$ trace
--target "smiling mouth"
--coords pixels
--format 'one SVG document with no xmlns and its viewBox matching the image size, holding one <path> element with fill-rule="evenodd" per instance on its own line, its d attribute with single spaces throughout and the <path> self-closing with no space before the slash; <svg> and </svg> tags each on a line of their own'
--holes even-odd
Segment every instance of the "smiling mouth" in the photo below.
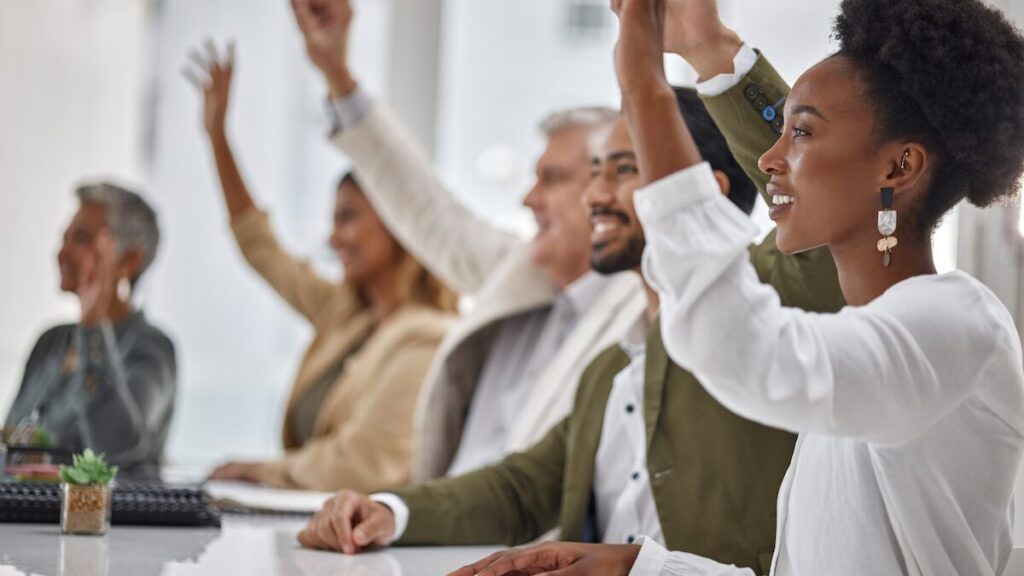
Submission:
<svg viewBox="0 0 1024 576">
<path fill-rule="evenodd" d="M 777 194 L 773 194 L 771 200 L 773 205 L 777 206 L 788 205 L 793 204 L 795 201 L 793 196 L 787 195 Z"/>
</svg>

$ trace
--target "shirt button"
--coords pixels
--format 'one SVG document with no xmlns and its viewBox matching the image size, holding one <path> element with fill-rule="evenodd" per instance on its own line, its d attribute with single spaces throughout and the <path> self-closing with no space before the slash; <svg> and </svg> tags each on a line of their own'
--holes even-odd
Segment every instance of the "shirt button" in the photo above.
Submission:
<svg viewBox="0 0 1024 576">
<path fill-rule="evenodd" d="M 639 480 L 640 474 L 639 472 L 633 472 L 631 476 L 632 480 L 637 481 L 635 480 Z"/>
<path fill-rule="evenodd" d="M 625 408 L 626 412 L 632 414 L 635 410 L 635 406 L 632 404 L 627 404 Z"/>
<path fill-rule="evenodd" d="M 628 544 L 632 544 L 634 543 L 636 539 L 635 536 L 631 535 L 629 537 L 628 535 L 627 542 Z"/>
</svg>

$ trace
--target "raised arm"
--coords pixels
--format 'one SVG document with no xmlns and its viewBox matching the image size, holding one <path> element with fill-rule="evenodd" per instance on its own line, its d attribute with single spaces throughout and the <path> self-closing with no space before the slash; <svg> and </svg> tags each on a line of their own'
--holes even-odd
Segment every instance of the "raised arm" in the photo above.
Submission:
<svg viewBox="0 0 1024 576">
<path fill-rule="evenodd" d="M 872 309 L 847 309 L 839 314 L 815 314 L 782 306 L 776 291 L 761 284 L 746 251 L 756 231 L 752 223 L 718 195 L 711 170 L 688 155 L 689 134 L 677 119 L 660 125 L 646 119 L 653 106 L 626 108 L 638 149 L 654 158 L 641 159 L 642 175 L 651 185 L 636 196 L 637 211 L 646 233 L 645 274 L 661 295 L 666 347 L 679 364 L 693 371 L 712 394 L 733 411 L 764 424 L 800 432 L 822 433 L 885 442 L 905 440 L 930 425 L 970 393 L 982 367 L 971 367 L 970 359 L 990 357 L 969 339 L 993 323 L 990 316 L 977 326 L 979 332 L 960 331 L 955 347 L 934 335 L 943 333 L 928 311 L 928 303 L 896 291 Z M 622 34 L 619 47 L 619 73 L 625 97 L 649 100 L 665 86 L 655 48 L 664 3 L 654 0 L 626 0 L 622 8 Z M 950 354 L 964 354 L 962 362 L 950 361 Z M 954 369 L 937 370 L 939 365 L 952 365 Z M 955 298 L 955 287 L 946 297 Z"/>
<path fill-rule="evenodd" d="M 206 42 L 205 55 L 195 50 L 190 54 L 194 67 L 185 69 L 184 74 L 202 92 L 204 105 L 204 125 L 213 154 L 225 202 L 236 241 L 246 260 L 272 287 L 294 309 L 314 324 L 326 318 L 325 306 L 339 303 L 339 291 L 343 289 L 319 276 L 308 262 L 297 259 L 283 249 L 271 229 L 267 216 L 255 205 L 238 167 L 227 135 L 226 120 L 235 61 L 233 44 L 229 44 L 225 55 L 221 58 L 212 43 Z M 345 305 L 354 312 L 358 309 L 356 297 L 352 294 Z M 332 310 L 331 319 L 338 319 Z"/>
<path fill-rule="evenodd" d="M 148 328 L 124 347 L 118 343 L 112 325 L 105 323 L 94 327 L 79 325 L 74 336 L 80 359 L 68 383 L 79 397 L 76 407 L 79 414 L 78 428 L 85 445 L 105 454 L 112 463 L 127 466 L 138 463 L 151 453 L 162 432 L 174 403 L 177 366 L 174 346 L 166 336 L 154 328 Z"/>
<path fill-rule="evenodd" d="M 461 293 L 476 292 L 507 253 L 519 240 L 513 235 L 495 228 L 461 204 L 439 179 L 430 161 L 413 136 L 379 103 L 369 103 L 349 70 L 347 48 L 352 12 L 349 0 L 293 0 L 293 9 L 312 61 L 321 70 L 328 85 L 337 123 L 331 139 L 352 162 L 361 185 L 380 216 L 393 233 L 414 256 L 441 279 Z"/>
</svg>

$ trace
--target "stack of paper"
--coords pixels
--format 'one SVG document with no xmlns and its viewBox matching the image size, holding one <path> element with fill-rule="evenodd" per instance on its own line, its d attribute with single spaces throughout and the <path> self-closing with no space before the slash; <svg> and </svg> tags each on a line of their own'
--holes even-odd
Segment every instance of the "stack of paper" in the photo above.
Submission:
<svg viewBox="0 0 1024 576">
<path fill-rule="evenodd" d="M 229 512 L 280 514 L 300 514 L 311 515 L 320 510 L 325 501 L 332 497 L 334 493 L 279 489 L 246 483 L 230 481 L 211 480 L 205 483 L 204 489 L 211 499 L 213 505 Z"/>
</svg>

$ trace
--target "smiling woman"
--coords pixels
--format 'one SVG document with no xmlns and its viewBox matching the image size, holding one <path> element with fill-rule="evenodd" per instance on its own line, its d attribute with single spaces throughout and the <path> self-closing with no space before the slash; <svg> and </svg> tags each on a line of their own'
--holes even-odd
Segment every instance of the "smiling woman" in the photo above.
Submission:
<svg viewBox="0 0 1024 576">
<path fill-rule="evenodd" d="M 56 438 L 58 445 L 78 451 L 88 448 L 104 453 L 112 463 L 122 466 L 128 475 L 153 476 L 159 468 L 173 410 L 177 371 L 174 343 L 159 329 L 151 325 L 133 300 L 133 290 L 156 256 L 160 238 L 155 211 L 139 196 L 112 183 L 85 184 L 76 190 L 81 205 L 65 232 L 58 256 L 61 289 L 78 297 L 81 310 L 79 322 L 49 329 L 37 342 L 28 360 L 20 389 L 6 420 L 14 440 L 33 437 L 30 431 L 43 428 Z"/>
<path fill-rule="evenodd" d="M 938 220 L 964 197 L 981 207 L 1016 193 L 1024 155 L 1024 39 L 1000 13 L 975 0 L 845 0 L 835 24 L 840 51 L 803 74 L 789 93 L 782 136 L 760 159 L 760 169 L 770 176 L 779 249 L 792 253 L 826 245 L 834 256 L 848 307 L 838 314 L 810 314 L 780 306 L 777 296 L 756 283 L 744 249 L 754 231 L 715 192 L 714 180 L 693 150 L 682 123 L 662 127 L 651 121 L 665 97 L 650 44 L 661 24 L 653 0 L 625 0 L 618 61 L 627 117 L 640 150 L 641 175 L 652 185 L 637 194 L 637 209 L 649 242 L 645 272 L 662 297 L 665 344 L 675 361 L 694 370 L 710 393 L 735 412 L 768 425 L 801 433 L 779 500 L 779 536 L 773 574 L 1000 574 L 1012 547 L 1010 513 L 1015 480 L 1024 454 L 1024 379 L 1019 338 L 1011 316 L 991 291 L 964 273 L 936 275 L 929 238 Z M 738 572 L 683 553 L 666 554 L 655 543 L 646 542 L 635 565 L 669 574 Z M 765 92 L 787 92 L 765 60 L 756 56 L 737 84 L 757 81 Z M 753 110 L 733 130 L 751 129 L 764 120 Z"/>
</svg>

